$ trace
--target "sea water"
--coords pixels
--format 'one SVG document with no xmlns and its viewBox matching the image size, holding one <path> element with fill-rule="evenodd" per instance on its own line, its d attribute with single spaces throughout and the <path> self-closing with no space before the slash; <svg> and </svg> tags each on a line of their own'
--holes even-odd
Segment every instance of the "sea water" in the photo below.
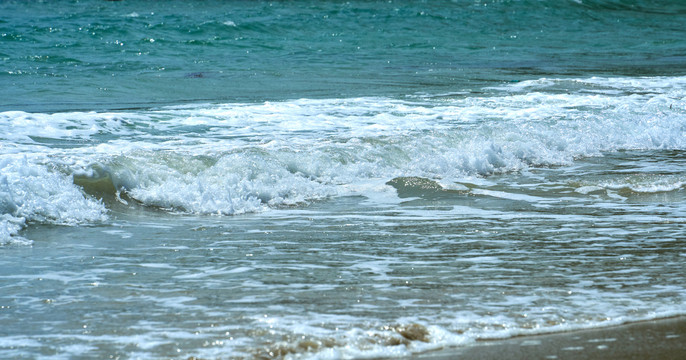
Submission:
<svg viewBox="0 0 686 360">
<path fill-rule="evenodd" d="M 0 357 L 54 359 L 81 358 L 335 359 L 403 356 L 450 346 L 469 346 L 478 340 L 597 327 L 686 314 L 686 54 L 686 6 L 679 2 L 577 0 L 573 1 L 442 1 L 110 2 L 93 0 L 67 2 L 0 2 Z"/>
</svg>

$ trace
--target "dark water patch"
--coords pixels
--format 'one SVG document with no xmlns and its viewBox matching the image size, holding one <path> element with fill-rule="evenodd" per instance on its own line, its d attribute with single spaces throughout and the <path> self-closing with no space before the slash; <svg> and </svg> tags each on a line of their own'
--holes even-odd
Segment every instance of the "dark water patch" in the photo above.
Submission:
<svg viewBox="0 0 686 360">
<path fill-rule="evenodd" d="M 86 193 L 97 198 L 107 200 L 114 200 L 115 197 L 119 190 L 114 185 L 111 175 L 107 174 L 99 177 L 84 176 L 74 175 L 73 180 L 74 184 L 80 186 L 83 190 Z"/>
<path fill-rule="evenodd" d="M 187 73 L 183 76 L 184 78 L 195 79 L 205 78 L 208 77 L 209 74 L 204 72 L 190 72 L 192 73 Z"/>
<path fill-rule="evenodd" d="M 449 190 L 444 188 L 436 181 L 420 177 L 399 177 L 391 180 L 386 183 L 396 189 L 399 198 L 407 198 L 418 197 L 426 200 L 444 198 L 448 195 L 463 195 L 467 193 L 465 191 Z"/>
</svg>

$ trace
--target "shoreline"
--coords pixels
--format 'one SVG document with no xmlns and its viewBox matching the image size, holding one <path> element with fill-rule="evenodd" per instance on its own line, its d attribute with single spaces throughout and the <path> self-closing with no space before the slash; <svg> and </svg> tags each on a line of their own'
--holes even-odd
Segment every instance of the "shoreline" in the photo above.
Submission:
<svg viewBox="0 0 686 360">
<path fill-rule="evenodd" d="M 460 359 L 498 360 L 503 359 L 549 359 L 553 360 L 572 359 L 671 359 L 678 360 L 683 359 L 686 352 L 686 315 L 670 318 L 637 322 L 601 328 L 577 330 L 566 332 L 514 337 L 500 340 L 482 340 L 470 346 L 464 347 L 453 347 L 417 354 L 402 359 L 406 360 L 437 360 Z"/>
</svg>

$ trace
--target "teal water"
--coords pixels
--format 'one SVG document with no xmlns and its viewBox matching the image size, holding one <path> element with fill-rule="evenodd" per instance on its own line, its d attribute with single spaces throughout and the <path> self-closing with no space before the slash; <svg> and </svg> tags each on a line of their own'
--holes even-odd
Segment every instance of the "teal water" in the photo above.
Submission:
<svg viewBox="0 0 686 360">
<path fill-rule="evenodd" d="M 0 108 L 44 111 L 112 109 L 196 102 L 258 101 L 303 98 L 340 98 L 360 96 L 404 96 L 409 94 L 478 91 L 485 85 L 550 76 L 672 75 L 685 73 L 683 22 L 686 6 L 680 1 L 654 3 L 650 1 L 393 1 L 351 2 L 327 1 L 267 2 L 257 1 L 137 2 L 79 1 L 45 5 L 39 2 L 3 1 L 1 31 L 2 83 Z"/>
<path fill-rule="evenodd" d="M 323 359 L 397 357 L 453 346 L 470 346 L 478 340 L 606 326 L 686 314 L 685 262 L 686 198 L 686 5 L 679 1 L 274 1 L 63 1 L 0 1 L 0 358 L 53 359 L 92 358 Z"/>
</svg>

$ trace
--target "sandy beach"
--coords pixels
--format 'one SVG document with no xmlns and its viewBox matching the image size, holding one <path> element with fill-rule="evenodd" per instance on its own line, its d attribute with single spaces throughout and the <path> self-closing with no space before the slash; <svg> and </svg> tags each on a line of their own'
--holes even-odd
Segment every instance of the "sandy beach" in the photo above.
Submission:
<svg viewBox="0 0 686 360">
<path fill-rule="evenodd" d="M 518 337 L 504 340 L 482 341 L 474 346 L 463 348 L 450 348 L 417 355 L 407 359 L 418 360 L 476 359 L 484 360 L 495 359 L 672 359 L 684 359 L 686 352 L 686 316 L 666 319 L 640 322 L 598 329 L 583 330 L 551 334 Z"/>
</svg>

